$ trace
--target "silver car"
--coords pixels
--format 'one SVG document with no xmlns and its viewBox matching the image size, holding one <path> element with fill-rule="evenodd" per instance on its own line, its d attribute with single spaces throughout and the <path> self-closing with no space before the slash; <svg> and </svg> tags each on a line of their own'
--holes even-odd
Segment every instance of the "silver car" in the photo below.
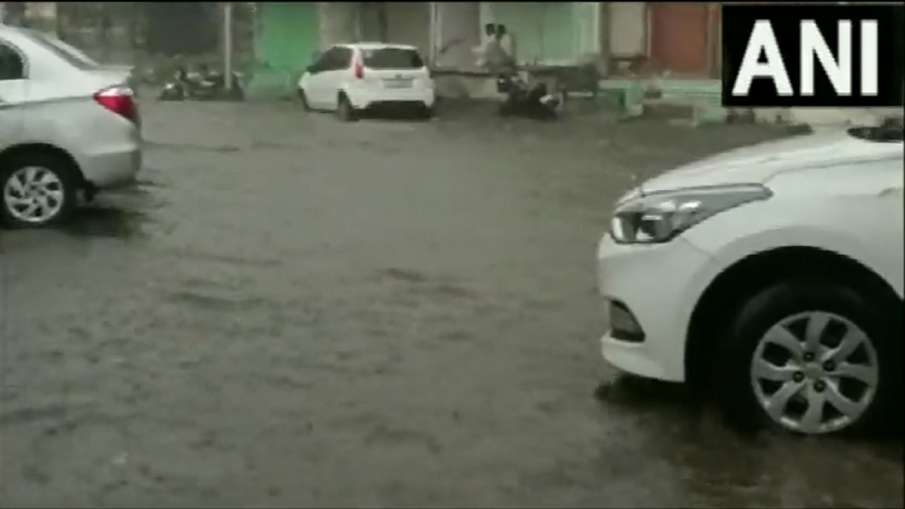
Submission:
<svg viewBox="0 0 905 509">
<path fill-rule="evenodd" d="M 2 196 L 0 220 L 12 227 L 40 227 L 60 222 L 73 210 L 79 196 L 91 198 L 97 190 L 132 183 L 141 163 L 140 121 L 132 90 L 127 84 L 128 72 L 103 67 L 72 46 L 38 32 L 22 28 L 0 25 L 0 192 Z"/>
</svg>

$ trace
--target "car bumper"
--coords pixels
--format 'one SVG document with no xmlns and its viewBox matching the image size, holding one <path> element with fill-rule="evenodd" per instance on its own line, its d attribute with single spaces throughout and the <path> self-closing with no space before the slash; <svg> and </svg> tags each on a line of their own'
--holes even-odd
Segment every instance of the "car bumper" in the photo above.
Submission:
<svg viewBox="0 0 905 509">
<path fill-rule="evenodd" d="M 356 109 L 367 109 L 382 104 L 403 104 L 407 103 L 424 105 L 429 108 L 433 107 L 436 99 L 434 89 L 432 88 L 419 88 L 401 89 L 383 89 L 379 91 L 359 90 L 349 89 L 349 97 L 352 104 Z"/>
<path fill-rule="evenodd" d="M 668 243 L 653 245 L 617 245 L 607 233 L 600 241 L 597 254 L 598 272 L 598 284 L 606 310 L 615 309 L 620 315 L 618 322 L 629 322 L 630 326 L 618 325 L 612 316 L 608 316 L 608 329 L 601 339 L 603 357 L 611 364 L 624 371 L 646 377 L 678 382 L 685 381 L 685 346 L 689 320 L 701 286 L 701 279 L 711 261 L 711 257 L 682 238 L 675 239 Z M 627 334 L 624 330 L 632 328 L 632 320 L 640 335 Z"/>
<path fill-rule="evenodd" d="M 86 181 L 93 187 L 97 189 L 111 189 L 126 186 L 134 182 L 142 162 L 142 153 L 140 148 L 136 147 L 123 150 L 91 154 L 82 158 L 81 166 Z"/>
</svg>

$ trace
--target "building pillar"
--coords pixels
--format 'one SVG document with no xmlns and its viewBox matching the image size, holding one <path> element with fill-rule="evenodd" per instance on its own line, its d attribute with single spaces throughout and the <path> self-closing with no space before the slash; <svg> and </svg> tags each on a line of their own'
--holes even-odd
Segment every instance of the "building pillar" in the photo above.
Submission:
<svg viewBox="0 0 905 509">
<path fill-rule="evenodd" d="M 232 2 L 225 2 L 223 6 L 223 54 L 224 69 L 223 73 L 225 90 L 228 92 L 232 89 L 233 51 L 233 45 Z"/>
</svg>

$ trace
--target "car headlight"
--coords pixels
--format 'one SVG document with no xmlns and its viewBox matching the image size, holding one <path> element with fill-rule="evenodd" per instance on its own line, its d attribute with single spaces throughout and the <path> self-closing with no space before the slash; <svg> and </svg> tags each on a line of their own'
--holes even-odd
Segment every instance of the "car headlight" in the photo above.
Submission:
<svg viewBox="0 0 905 509">
<path fill-rule="evenodd" d="M 665 192 L 660 192 L 633 198 L 618 205 L 612 218 L 610 232 L 614 240 L 619 243 L 662 243 L 667 242 L 683 231 L 715 214 L 752 201 L 768 199 L 772 194 L 765 186 L 754 184 L 746 184 L 687 189 Z"/>
</svg>

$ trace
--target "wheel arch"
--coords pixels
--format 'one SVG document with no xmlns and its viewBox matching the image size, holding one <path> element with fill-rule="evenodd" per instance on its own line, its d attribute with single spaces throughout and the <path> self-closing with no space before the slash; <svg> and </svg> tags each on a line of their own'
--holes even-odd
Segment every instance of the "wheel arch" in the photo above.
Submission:
<svg viewBox="0 0 905 509">
<path fill-rule="evenodd" d="M 687 332 L 688 343 L 685 352 L 685 379 L 701 387 L 710 381 L 712 357 L 721 332 L 725 330 L 744 298 L 784 278 L 797 275 L 805 275 L 823 277 L 844 283 L 877 299 L 881 306 L 900 319 L 902 307 L 905 302 L 886 281 L 871 269 L 854 259 L 834 251 L 814 247 L 795 246 L 770 249 L 747 256 L 737 261 L 724 270 L 711 281 L 699 298 L 691 314 Z"/>
<path fill-rule="evenodd" d="M 35 142 L 19 144 L 9 147 L 0 152 L 0 169 L 9 159 L 23 154 L 34 153 L 51 154 L 59 158 L 67 163 L 80 185 L 86 185 L 86 180 L 78 161 L 67 151 L 55 145 Z"/>
</svg>

